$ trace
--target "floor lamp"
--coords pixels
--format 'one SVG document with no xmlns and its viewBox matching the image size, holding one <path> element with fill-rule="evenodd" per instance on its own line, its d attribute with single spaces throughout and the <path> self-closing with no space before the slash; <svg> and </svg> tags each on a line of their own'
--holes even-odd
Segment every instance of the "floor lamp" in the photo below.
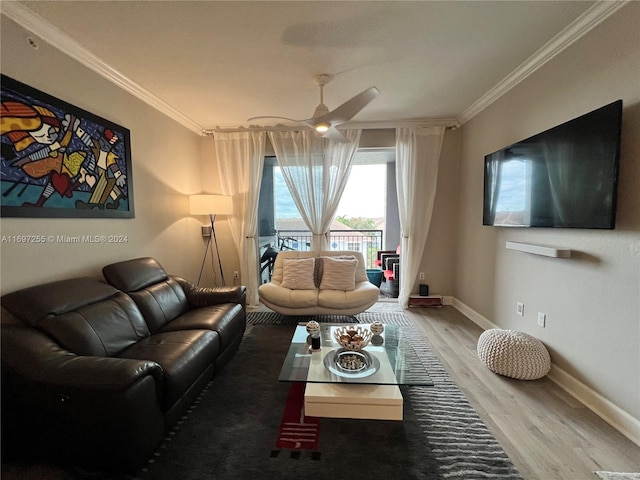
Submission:
<svg viewBox="0 0 640 480">
<path fill-rule="evenodd" d="M 221 276 L 222 286 L 226 285 L 219 251 L 215 229 L 215 221 L 216 215 L 229 215 L 233 213 L 232 197 L 230 196 L 201 194 L 203 195 L 193 195 L 189 196 L 190 210 L 190 215 L 208 215 L 210 219 L 210 223 L 211 229 L 205 249 L 200 272 L 198 279 L 198 286 L 199 286 L 206 260 L 207 255 L 211 245 L 211 238 L 213 237 Z"/>
</svg>

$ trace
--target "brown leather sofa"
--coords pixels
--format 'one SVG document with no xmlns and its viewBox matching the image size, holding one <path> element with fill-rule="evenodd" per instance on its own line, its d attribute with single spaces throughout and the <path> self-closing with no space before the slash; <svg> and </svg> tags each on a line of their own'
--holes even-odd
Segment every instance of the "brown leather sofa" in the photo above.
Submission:
<svg viewBox="0 0 640 480">
<path fill-rule="evenodd" d="M 103 471 L 134 472 L 141 467 L 215 374 L 237 350 L 246 327 L 246 287 L 200 288 L 181 278 L 169 276 L 153 258 L 142 258 L 106 266 L 102 272 L 109 283 L 93 278 L 76 278 L 35 286 L 4 295 L 2 301 L 1 357 L 2 361 L 2 459 L 42 459 Z"/>
</svg>

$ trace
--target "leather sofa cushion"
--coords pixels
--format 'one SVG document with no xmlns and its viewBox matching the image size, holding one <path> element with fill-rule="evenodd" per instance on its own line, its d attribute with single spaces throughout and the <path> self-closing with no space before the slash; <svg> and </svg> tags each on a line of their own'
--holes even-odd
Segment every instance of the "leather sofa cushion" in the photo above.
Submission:
<svg viewBox="0 0 640 480">
<path fill-rule="evenodd" d="M 63 347 L 73 353 L 79 355 L 109 357 L 117 355 L 121 351 L 151 334 L 139 310 L 131 298 L 107 284 L 96 279 L 87 277 L 58 281 L 13 292 L 2 297 L 2 306 L 18 318 L 46 333 Z"/>
<path fill-rule="evenodd" d="M 102 271 L 105 278 L 110 284 L 123 291 L 128 292 L 136 291 L 146 287 L 166 280 L 169 276 L 160 264 L 154 259 L 150 257 L 144 257 L 116 263 L 105 266 Z"/>
<path fill-rule="evenodd" d="M 123 358 L 153 361 L 157 363 L 162 367 L 164 379 L 164 394 L 162 398 L 162 404 L 165 411 L 170 409 L 210 366 L 220 352 L 220 342 L 218 334 L 212 331 L 198 330 L 179 331 L 158 333 L 138 342 L 122 352 L 118 357 Z"/>
<path fill-rule="evenodd" d="M 318 303 L 318 289 L 310 290 L 292 290 L 282 287 L 274 281 L 260 285 L 259 290 L 261 297 L 267 298 L 270 303 L 278 305 L 286 306 L 290 308 L 298 308 L 315 307 Z"/>
<path fill-rule="evenodd" d="M 355 289 L 350 291 L 332 290 L 319 290 L 318 295 L 318 304 L 320 307 L 333 308 L 338 308 L 347 309 L 357 307 L 367 302 L 371 297 L 372 291 L 371 287 L 375 287 L 369 282 L 360 282 L 356 284 Z"/>
<path fill-rule="evenodd" d="M 189 306 L 187 298 L 182 288 L 177 281 L 172 278 L 169 278 L 159 283 L 146 287 L 141 290 L 129 293 L 142 312 L 151 332 L 155 333 L 159 331 L 167 324 L 189 310 Z"/>
<path fill-rule="evenodd" d="M 10 312 L 19 319 L 33 326 L 37 326 L 39 321 L 50 316 L 59 315 L 96 302 L 113 297 L 118 291 L 115 287 L 91 277 L 82 277 L 43 284 L 19 290 L 2 296 L 2 307 Z"/>
<path fill-rule="evenodd" d="M 112 298 L 81 307 L 61 315 L 49 317 L 39 322 L 38 327 L 52 337 L 64 348 L 78 355 L 110 357 L 118 355 L 118 353 L 150 335 L 147 325 L 135 303 L 125 294 L 120 292 Z"/>
<path fill-rule="evenodd" d="M 106 280 L 115 287 L 129 294 L 141 310 L 143 315 L 152 334 L 161 330 L 165 325 L 190 309 L 188 300 L 182 286 L 174 279 L 168 275 L 162 267 L 154 258 L 144 257 L 116 263 L 103 267 L 103 274 Z"/>
<path fill-rule="evenodd" d="M 186 312 L 165 326 L 161 331 L 164 332 L 181 330 L 198 329 L 212 330 L 218 333 L 222 350 L 224 350 L 232 344 L 236 338 L 244 332 L 245 324 L 244 312 L 241 305 L 237 304 L 227 303 L 203 307 Z"/>
</svg>

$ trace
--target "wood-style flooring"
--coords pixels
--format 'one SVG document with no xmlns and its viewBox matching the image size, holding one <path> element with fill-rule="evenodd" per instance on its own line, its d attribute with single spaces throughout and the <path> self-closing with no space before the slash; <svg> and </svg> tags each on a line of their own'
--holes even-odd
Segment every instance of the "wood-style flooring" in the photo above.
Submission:
<svg viewBox="0 0 640 480">
<path fill-rule="evenodd" d="M 514 380 L 494 374 L 479 359 L 477 353 L 477 340 L 483 330 L 453 307 L 445 306 L 440 308 L 413 307 L 404 311 L 414 322 L 455 381 L 526 480 L 595 480 L 594 471 L 640 472 L 640 448 L 547 378 L 533 381 Z"/>
</svg>

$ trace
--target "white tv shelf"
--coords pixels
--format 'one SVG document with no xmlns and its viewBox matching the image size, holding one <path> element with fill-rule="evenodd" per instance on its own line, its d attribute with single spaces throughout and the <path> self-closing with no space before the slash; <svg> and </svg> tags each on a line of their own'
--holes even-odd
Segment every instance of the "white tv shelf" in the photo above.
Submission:
<svg viewBox="0 0 640 480">
<path fill-rule="evenodd" d="M 506 241 L 506 248 L 508 249 L 550 257 L 563 258 L 567 258 L 571 257 L 571 249 L 559 247 L 546 246 L 533 244 Z"/>
</svg>

